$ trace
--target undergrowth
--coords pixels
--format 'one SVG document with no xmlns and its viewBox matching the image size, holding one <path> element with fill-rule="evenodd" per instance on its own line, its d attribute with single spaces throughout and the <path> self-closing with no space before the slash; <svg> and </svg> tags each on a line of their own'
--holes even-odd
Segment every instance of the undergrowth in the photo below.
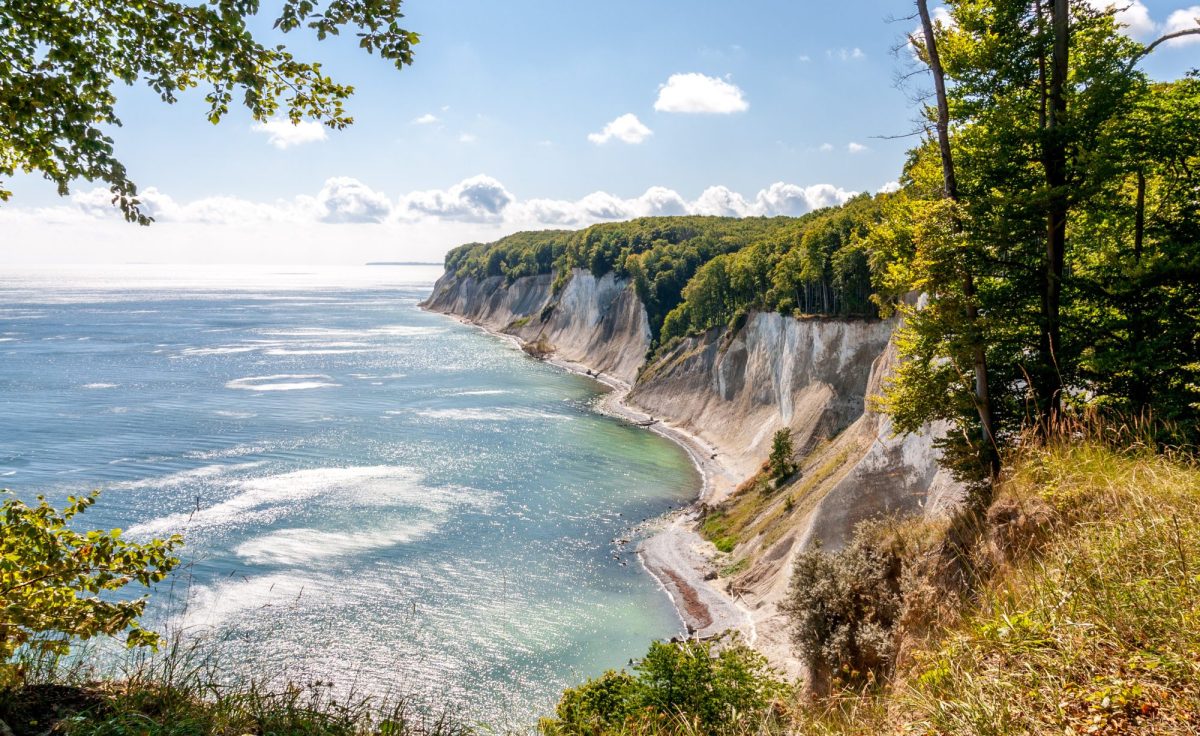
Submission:
<svg viewBox="0 0 1200 736">
<path fill-rule="evenodd" d="M 223 675 L 219 660 L 207 654 L 206 643 L 197 640 L 186 645 L 175 639 L 165 651 L 132 658 L 117 672 L 99 674 L 83 659 L 66 666 L 62 661 L 43 658 L 27 661 L 25 683 L 0 691 L 0 721 L 17 736 L 244 736 L 467 736 L 475 731 L 449 710 L 430 711 L 417 707 L 409 697 L 384 698 L 339 690 L 331 682 L 314 680 L 274 684 L 251 681 L 231 682 Z"/>
<path fill-rule="evenodd" d="M 1095 437 L 1075 437 L 1040 445 L 1027 445 L 1010 465 L 984 520 L 945 525 L 939 542 L 911 547 L 904 616 L 894 635 L 904 651 L 903 663 L 888 681 L 871 687 L 842 690 L 800 709 L 794 728 L 799 733 L 1040 734 L 1200 734 L 1200 470 L 1193 461 L 1136 447 L 1117 448 Z M 943 585 L 940 596 L 916 595 L 912 571 L 928 575 L 953 567 L 964 585 Z"/>
</svg>

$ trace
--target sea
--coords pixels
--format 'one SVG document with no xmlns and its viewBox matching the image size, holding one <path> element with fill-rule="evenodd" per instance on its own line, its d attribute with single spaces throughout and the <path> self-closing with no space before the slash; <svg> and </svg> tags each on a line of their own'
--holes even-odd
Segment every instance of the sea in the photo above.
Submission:
<svg viewBox="0 0 1200 736">
<path fill-rule="evenodd" d="M 76 521 L 79 528 L 118 528 L 137 541 L 179 533 L 185 539 L 180 570 L 150 592 L 146 624 L 190 642 L 211 642 L 225 676 L 262 682 L 326 682 L 339 692 L 401 698 L 497 728 L 526 729 L 552 710 L 562 689 L 638 658 L 652 640 L 674 636 L 683 627 L 668 598 L 633 553 L 642 524 L 690 501 L 701 482 L 683 449 L 653 433 L 597 412 L 600 385 L 528 357 L 508 341 L 418 307 L 442 269 L 435 266 L 306 267 L 125 265 L 96 267 L 7 267 L 0 277 L 0 484 L 25 500 L 43 495 L 56 504 L 73 494 L 101 490 L 99 502 Z"/>
</svg>

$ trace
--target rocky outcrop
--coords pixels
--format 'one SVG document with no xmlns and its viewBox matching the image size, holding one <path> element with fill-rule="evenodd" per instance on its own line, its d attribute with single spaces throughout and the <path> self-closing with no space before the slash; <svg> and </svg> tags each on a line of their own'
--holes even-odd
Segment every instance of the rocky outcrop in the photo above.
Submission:
<svg viewBox="0 0 1200 736">
<path fill-rule="evenodd" d="M 727 453 L 726 461 L 743 479 L 755 473 L 769 452 L 772 435 L 781 428 L 791 428 L 798 456 L 808 455 L 814 447 L 835 437 L 863 414 L 872 364 L 887 346 L 894 324 L 878 321 L 819 319 L 801 320 L 775 313 L 750 314 L 743 327 L 731 335 L 715 330 L 701 337 L 686 340 L 645 370 L 630 399 L 653 414 L 667 417 Z"/>
</svg>

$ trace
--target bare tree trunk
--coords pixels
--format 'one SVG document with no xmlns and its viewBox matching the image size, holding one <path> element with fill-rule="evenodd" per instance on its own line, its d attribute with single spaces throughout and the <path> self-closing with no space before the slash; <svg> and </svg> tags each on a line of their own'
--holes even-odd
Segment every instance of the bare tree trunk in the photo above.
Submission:
<svg viewBox="0 0 1200 736">
<path fill-rule="evenodd" d="M 1043 378 L 1041 389 L 1042 420 L 1049 423 L 1061 408 L 1062 380 L 1059 365 L 1061 350 L 1061 328 L 1060 313 L 1066 242 L 1066 224 L 1069 205 L 1066 190 L 1066 139 L 1063 128 L 1067 105 L 1065 91 L 1068 72 L 1069 36 L 1069 0 L 1053 0 L 1051 11 L 1051 27 L 1053 38 L 1046 128 L 1044 132 L 1044 159 L 1045 179 L 1048 191 L 1046 248 L 1043 260 L 1044 279 L 1040 349 Z"/>
<path fill-rule="evenodd" d="M 990 400 L 989 376 L 985 344 L 978 328 L 979 319 L 976 289 L 969 264 L 963 264 L 963 290 L 966 303 L 966 313 L 972 348 L 975 385 L 975 403 L 981 424 L 983 447 L 993 477 L 999 472 L 999 458 L 994 430 L 994 416 Z M 924 34 L 926 57 L 934 80 L 937 108 L 936 127 L 944 181 L 944 195 L 957 205 L 958 199 L 957 182 L 949 136 L 949 114 L 944 72 L 941 63 L 927 0 L 916 0 Z M 958 230 L 957 218 L 954 226 Z"/>
</svg>

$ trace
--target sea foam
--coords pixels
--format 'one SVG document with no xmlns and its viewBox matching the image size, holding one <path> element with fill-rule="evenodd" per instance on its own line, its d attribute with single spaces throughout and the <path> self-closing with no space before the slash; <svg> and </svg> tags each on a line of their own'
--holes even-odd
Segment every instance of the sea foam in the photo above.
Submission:
<svg viewBox="0 0 1200 736">
<path fill-rule="evenodd" d="M 373 549 L 386 548 L 422 539 L 437 529 L 441 520 L 426 519 L 412 522 L 387 530 L 344 532 L 331 532 L 308 528 L 283 529 L 243 543 L 234 550 L 237 556 L 253 564 L 273 564 L 294 565 L 307 563 L 315 560 L 353 554 Z"/>
<path fill-rule="evenodd" d="M 355 507 L 410 507 L 427 513 L 442 514 L 458 503 L 480 504 L 488 501 L 487 495 L 468 493 L 460 488 L 429 488 L 421 485 L 421 476 L 409 468 L 392 466 L 322 468 L 302 470 L 258 478 L 239 480 L 230 484 L 236 493 L 222 502 L 197 510 L 166 515 L 134 526 L 128 531 L 138 535 L 158 535 L 188 528 L 211 527 L 252 522 L 264 523 L 285 517 L 305 507 L 302 501 L 317 499 L 320 503 L 338 508 Z"/>
<path fill-rule="evenodd" d="M 260 391 L 281 391 L 300 390 L 341 386 L 329 376 L 322 374 L 278 374 L 266 376 L 248 377 L 231 380 L 224 384 L 226 388 L 241 390 Z"/>
</svg>

